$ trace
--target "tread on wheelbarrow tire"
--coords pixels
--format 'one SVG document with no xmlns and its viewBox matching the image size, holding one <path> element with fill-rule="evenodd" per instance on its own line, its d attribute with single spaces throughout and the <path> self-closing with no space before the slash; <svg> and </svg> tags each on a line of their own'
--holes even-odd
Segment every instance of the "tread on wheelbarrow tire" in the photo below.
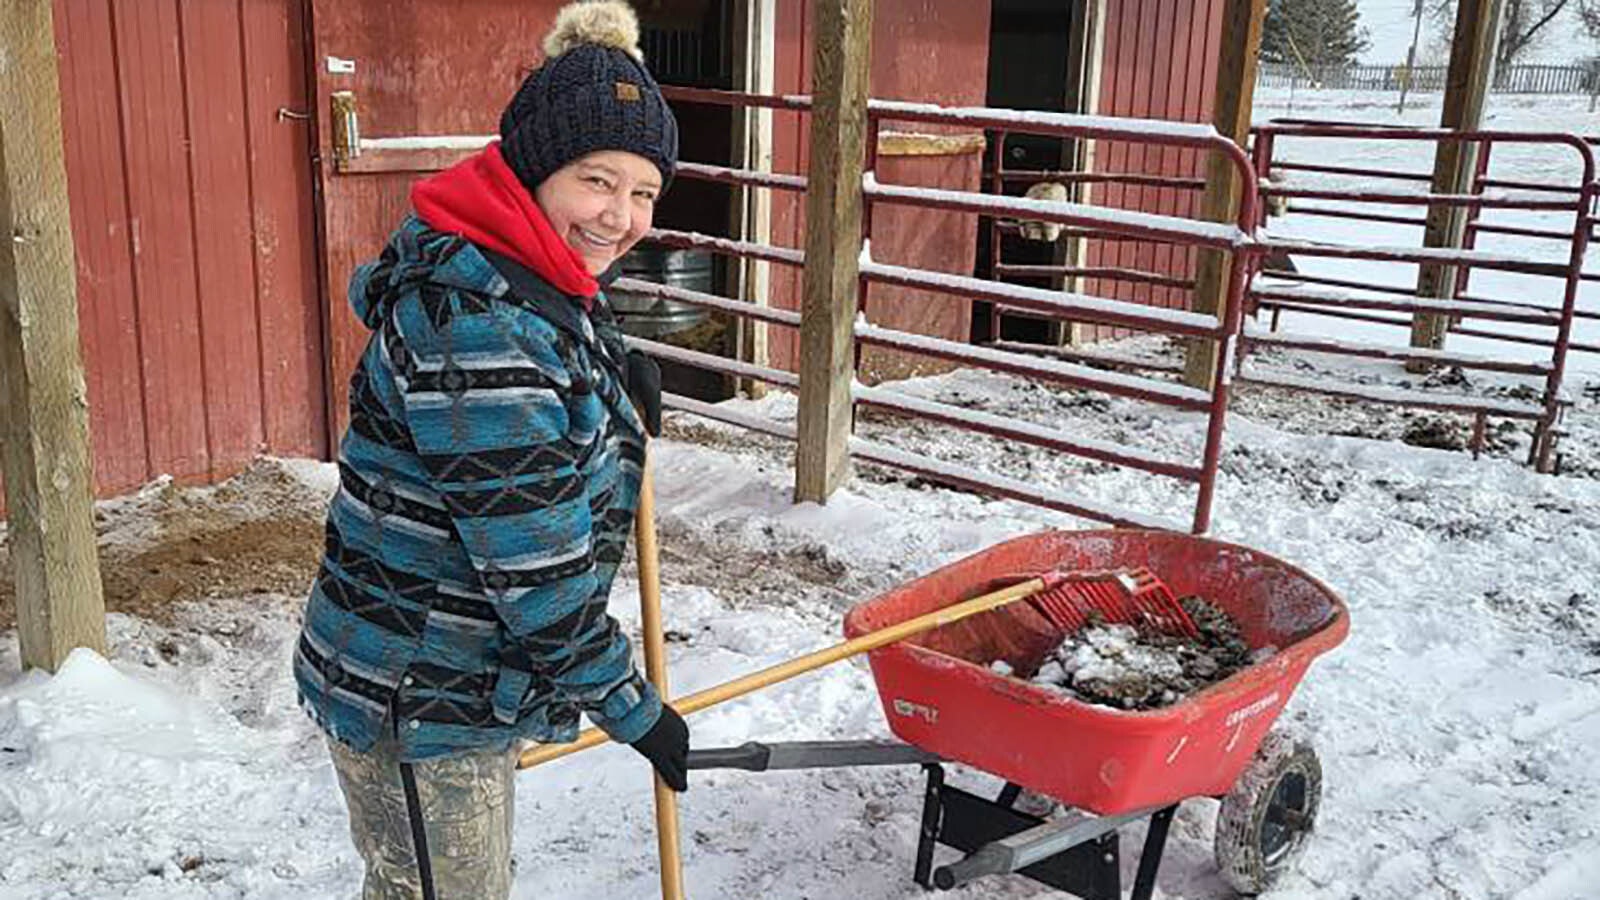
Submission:
<svg viewBox="0 0 1600 900">
<path fill-rule="evenodd" d="M 1268 890 L 1298 859 L 1313 828 L 1320 801 L 1322 777 L 1321 764 L 1310 742 L 1275 731 L 1269 733 L 1231 791 L 1223 798 L 1217 820 L 1214 845 L 1216 863 L 1223 880 L 1242 895 L 1253 896 Z"/>
</svg>

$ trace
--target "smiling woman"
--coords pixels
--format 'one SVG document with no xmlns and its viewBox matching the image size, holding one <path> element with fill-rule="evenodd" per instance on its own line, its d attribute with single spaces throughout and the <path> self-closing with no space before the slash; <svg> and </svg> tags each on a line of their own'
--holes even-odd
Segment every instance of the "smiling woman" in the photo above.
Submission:
<svg viewBox="0 0 1600 900">
<path fill-rule="evenodd" d="M 583 713 L 618 741 L 631 744 L 674 789 L 684 789 L 688 728 L 636 671 L 630 643 L 606 608 L 638 502 L 645 440 L 659 427 L 659 374 L 645 357 L 627 352 L 602 286 L 611 282 L 620 259 L 650 229 L 658 197 L 671 181 L 678 153 L 677 123 L 638 52 L 638 23 L 626 3 L 604 0 L 564 7 L 544 45 L 546 61 L 524 79 L 500 119 L 500 141 L 412 189 L 414 211 L 375 260 L 356 269 L 349 301 L 372 334 L 350 386 L 351 421 L 339 452 L 341 486 L 328 514 L 326 554 L 307 606 L 293 665 L 302 704 L 327 733 L 358 849 L 367 864 L 365 897 L 504 899 L 509 891 L 513 750 L 526 740 L 571 742 Z"/>
</svg>

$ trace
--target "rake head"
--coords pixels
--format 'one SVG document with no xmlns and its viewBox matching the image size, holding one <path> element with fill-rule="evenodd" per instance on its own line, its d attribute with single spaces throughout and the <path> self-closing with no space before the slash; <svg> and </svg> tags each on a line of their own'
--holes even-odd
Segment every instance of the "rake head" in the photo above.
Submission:
<svg viewBox="0 0 1600 900">
<path fill-rule="evenodd" d="M 1088 627 L 1092 620 L 1141 626 L 1163 633 L 1188 638 L 1199 638 L 1199 631 L 1172 591 L 1150 571 L 1141 567 L 1106 571 L 1055 572 L 1045 574 L 1046 587 L 1028 599 L 1030 604 L 1055 627 L 1069 634 Z"/>
</svg>

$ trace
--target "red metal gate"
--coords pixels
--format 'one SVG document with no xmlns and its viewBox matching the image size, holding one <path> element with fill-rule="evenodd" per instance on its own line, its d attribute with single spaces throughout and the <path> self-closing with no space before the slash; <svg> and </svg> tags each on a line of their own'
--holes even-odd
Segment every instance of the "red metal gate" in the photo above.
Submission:
<svg viewBox="0 0 1600 900">
<path fill-rule="evenodd" d="M 861 282 L 893 285 L 1026 310 L 1033 315 L 1214 340 L 1231 348 L 1240 327 L 1243 291 L 1254 248 L 1249 236 L 1256 220 L 1256 189 L 1245 153 L 1206 126 L 1177 123 L 1126 122 L 1107 118 L 871 101 L 867 142 L 868 177 L 862 187 L 867 206 L 898 205 L 970 215 L 1009 216 L 1063 224 L 1095 235 L 1215 249 L 1231 255 L 1232 273 L 1224 318 L 1073 293 L 1044 290 L 863 259 Z M 1201 390 L 1159 379 L 1116 374 L 1054 360 L 903 331 L 862 320 L 855 327 L 856 347 L 875 346 L 1207 414 L 1208 428 L 1198 462 L 1169 458 L 1138 448 L 1058 433 L 1032 424 L 917 398 L 889 388 L 854 385 L 853 398 L 857 404 L 1197 484 L 1192 516 L 1186 524 L 1161 516 L 1112 506 L 996 473 L 909 453 L 859 437 L 850 439 L 851 456 L 962 488 L 1015 499 L 1112 524 L 1207 531 L 1209 525 L 1228 398 L 1231 351 L 1220 352 L 1213 389 Z M 1077 204 L 1001 197 L 974 192 L 884 184 L 871 174 L 876 133 L 886 121 L 1029 132 L 1067 138 L 1124 141 L 1218 153 L 1239 170 L 1243 187 L 1236 225 Z M 663 285 L 625 279 L 619 287 L 791 329 L 800 327 L 800 314 Z M 707 370 L 793 388 L 799 380 L 790 372 L 647 341 L 632 342 L 656 355 Z M 672 246 L 696 248 L 793 267 L 805 265 L 799 250 L 658 229 L 650 239 Z M 805 191 L 804 177 L 688 164 L 680 168 L 681 176 L 791 192 Z M 668 395 L 668 406 L 793 440 L 793 426 L 685 397 Z M 806 112 L 810 99 L 671 88 L 671 99 Z"/>
<path fill-rule="evenodd" d="M 1246 329 L 1241 349 L 1271 347 L 1534 376 L 1542 382 L 1538 404 L 1278 376 L 1242 375 L 1242 380 L 1380 403 L 1465 413 L 1475 417 L 1474 450 L 1482 443 L 1485 419 L 1491 416 L 1533 422 L 1534 438 L 1528 461 L 1542 470 L 1550 469 L 1567 399 L 1562 391 L 1569 352 L 1600 352 L 1600 345 L 1573 341 L 1574 321 L 1600 321 L 1600 310 L 1579 307 L 1579 290 L 1585 281 L 1600 280 L 1600 273 L 1584 273 L 1583 264 L 1595 222 L 1596 157 L 1588 142 L 1572 135 L 1493 131 L 1464 132 L 1289 120 L 1256 127 L 1253 153 L 1264 196 L 1287 202 L 1287 210 L 1299 215 L 1422 228 L 1425 218 L 1393 209 L 1466 209 L 1466 245 L 1462 250 L 1376 245 L 1369 235 L 1348 243 L 1263 239 L 1265 249 L 1295 256 L 1366 261 L 1393 266 L 1447 266 L 1444 276 L 1454 287 L 1446 298 L 1418 297 L 1415 278 L 1407 284 L 1369 268 L 1334 275 L 1300 272 L 1255 284 L 1250 295 L 1254 308 L 1273 310 L 1273 332 L 1280 310 L 1308 313 L 1324 320 L 1341 319 L 1411 329 L 1412 318 L 1395 314 L 1451 316 L 1450 334 L 1543 348 L 1544 359 L 1528 360 L 1332 338 L 1324 334 L 1280 334 Z M 1376 166 L 1297 162 L 1274 159 L 1282 139 L 1316 140 L 1322 146 L 1360 141 L 1413 143 L 1431 147 L 1452 142 L 1480 147 L 1476 173 L 1466 194 L 1454 195 L 1430 193 L 1431 175 Z M 1488 177 L 1492 149 L 1508 145 L 1562 147 L 1572 150 L 1578 171 L 1568 184 Z M 1473 271 L 1508 272 L 1532 277 L 1552 295 L 1542 303 L 1529 296 L 1467 290 Z M 1537 228 L 1484 222 L 1484 210 L 1572 216 L 1571 226 Z M 1483 249 L 1483 235 L 1507 235 L 1555 242 L 1551 259 L 1522 248 Z M 1282 183 L 1298 173 L 1330 180 L 1327 184 L 1300 186 Z M 1513 332 L 1507 324 L 1549 329 L 1537 334 Z M 1356 156 L 1347 149 L 1334 152 L 1337 159 Z M 1355 178 L 1355 187 L 1336 183 Z"/>
</svg>

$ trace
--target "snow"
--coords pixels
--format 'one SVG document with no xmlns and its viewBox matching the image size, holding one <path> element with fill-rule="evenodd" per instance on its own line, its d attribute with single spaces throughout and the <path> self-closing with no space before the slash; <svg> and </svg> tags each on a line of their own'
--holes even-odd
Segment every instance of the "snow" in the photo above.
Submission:
<svg viewBox="0 0 1600 900">
<path fill-rule="evenodd" d="M 362 138 L 359 143 L 361 151 L 374 150 L 473 150 L 480 149 L 498 139 L 497 135 L 420 135 L 412 136 L 373 138 Z"/>
<path fill-rule="evenodd" d="M 1038 672 L 1033 680 L 1040 684 L 1070 691 L 1069 685 L 1081 681 L 1095 681 L 1114 684 L 1149 676 L 1168 678 L 1180 676 L 1183 672 L 1183 665 L 1174 652 L 1166 648 L 1150 646 L 1139 641 L 1137 629 L 1129 625 L 1112 623 L 1090 627 L 1074 637 L 1057 651 L 1057 657 Z"/>
<path fill-rule="evenodd" d="M 1593 900 L 1600 875 L 1600 793 L 1593 753 L 1600 736 L 1600 461 L 1559 477 L 1532 473 L 1511 450 L 1480 459 L 1373 438 L 1407 412 L 1337 406 L 1322 398 L 1241 385 L 1229 422 L 1217 489 L 1214 535 L 1288 560 L 1328 583 L 1350 604 L 1353 626 L 1348 642 L 1313 665 L 1282 722 L 1318 747 L 1326 791 L 1307 855 L 1267 900 Z M 0 634 L 0 896 L 10 900 L 349 897 L 358 890 L 359 866 L 322 739 L 296 707 L 289 667 L 301 597 L 242 593 L 177 605 L 170 623 L 110 614 L 108 659 L 80 651 L 56 675 L 20 674 L 15 632 Z M 794 396 L 780 392 L 716 407 L 669 396 L 668 404 L 759 427 L 763 434 L 674 412 L 654 451 L 672 685 L 684 694 L 836 642 L 849 605 L 1011 536 L 1088 524 L 1069 515 L 943 488 L 864 462 L 826 506 L 792 503 L 792 448 Z M 909 880 L 920 816 L 920 776 L 913 767 L 782 773 L 695 772 L 680 803 L 688 890 L 696 897 L 895 899 L 924 896 Z M 607 746 L 518 776 L 515 899 L 597 900 L 657 896 L 649 769 L 628 748 Z M 895 392 L 1166 458 L 1198 460 L 1205 436 L 1204 415 L 967 370 L 895 384 Z M 1192 506 L 1192 486 L 921 421 L 862 416 L 858 439 L 931 464 L 957 464 L 1142 515 L 1180 517 Z M 695 745 L 888 736 L 868 671 L 857 660 L 692 716 Z M 115 545 L 151 542 L 200 495 L 236 501 L 238 516 L 317 514 L 338 479 L 332 465 L 282 460 L 290 498 L 159 484 L 99 507 L 104 540 Z M 1210 859 L 1215 801 L 1194 799 L 1179 809 L 1157 891 L 1164 900 L 1230 898 Z M 1396 364 L 1275 351 L 1251 355 L 1246 372 L 1292 374 L 1314 384 L 1353 374 L 1386 388 L 1406 383 Z M 1590 461 L 1600 441 L 1600 359 L 1573 357 L 1570 453 Z M 1018 878 L 984 880 L 951 897 L 1028 900 L 1061 896 Z M 1492 114 L 1593 124 L 1580 106 L 1549 102 Z M 618 580 L 612 607 L 628 629 L 637 629 L 637 585 L 631 564 Z M 1474 277 L 1474 291 L 1532 296 L 1541 284 Z M 1171 357 L 1165 341 L 1145 338 L 1118 349 L 1128 356 Z M 1517 347 L 1452 338 L 1452 349 L 1515 356 Z M 1337 323 L 1339 338 L 1393 335 L 1394 328 Z M 1141 827 L 1125 832 L 1124 877 L 1131 882 Z M 1397 244 L 1413 232 L 1363 225 L 1357 233 Z M 978 790 L 999 785 L 960 768 L 951 781 Z M 1536 170 L 1542 157 L 1507 155 L 1512 163 Z M 1356 264 L 1323 260 L 1330 275 Z"/>
</svg>

